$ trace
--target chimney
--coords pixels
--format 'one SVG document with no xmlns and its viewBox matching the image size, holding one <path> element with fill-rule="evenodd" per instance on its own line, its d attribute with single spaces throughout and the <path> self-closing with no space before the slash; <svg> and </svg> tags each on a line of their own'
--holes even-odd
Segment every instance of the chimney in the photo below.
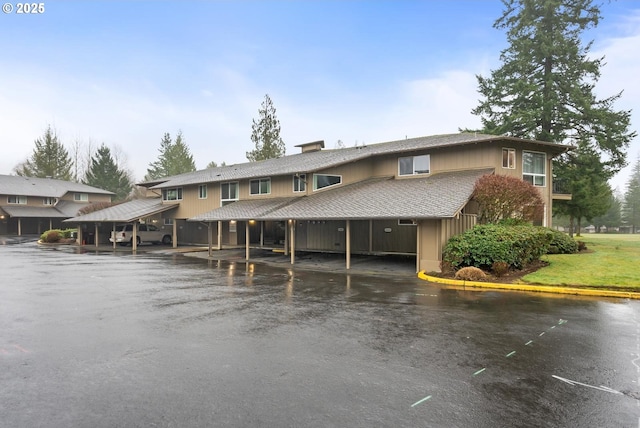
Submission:
<svg viewBox="0 0 640 428">
<path fill-rule="evenodd" d="M 295 147 L 300 147 L 302 153 L 310 152 L 319 151 L 324 148 L 324 140 L 321 140 L 313 142 L 296 145 Z"/>
</svg>

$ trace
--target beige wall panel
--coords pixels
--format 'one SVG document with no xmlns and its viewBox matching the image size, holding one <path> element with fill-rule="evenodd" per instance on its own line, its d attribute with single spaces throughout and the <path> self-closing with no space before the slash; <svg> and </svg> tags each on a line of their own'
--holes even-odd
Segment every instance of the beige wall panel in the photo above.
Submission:
<svg viewBox="0 0 640 428">
<path fill-rule="evenodd" d="M 418 263 L 418 269 L 428 272 L 433 271 L 440 272 L 441 251 L 441 242 L 439 238 L 441 236 L 440 229 L 440 220 L 420 220 L 419 225 L 420 235 L 419 240 L 420 250 L 420 259 Z"/>
<path fill-rule="evenodd" d="M 197 185 L 183 187 L 183 197 L 182 201 L 165 201 L 164 204 L 179 204 L 179 206 L 173 213 L 169 215 L 179 219 L 186 219 L 212 210 L 216 208 L 220 207 L 220 195 L 219 191 L 220 185 L 217 183 L 207 183 L 207 199 L 199 199 L 199 186 Z"/>
</svg>

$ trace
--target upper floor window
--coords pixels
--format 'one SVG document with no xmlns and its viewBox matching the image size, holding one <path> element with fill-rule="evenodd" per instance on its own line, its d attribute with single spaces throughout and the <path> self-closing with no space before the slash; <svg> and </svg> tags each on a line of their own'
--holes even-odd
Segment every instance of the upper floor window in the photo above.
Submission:
<svg viewBox="0 0 640 428">
<path fill-rule="evenodd" d="M 205 184 L 201 184 L 203 185 L 199 185 L 198 188 L 199 199 L 207 199 L 207 185 Z"/>
<path fill-rule="evenodd" d="M 81 201 L 85 202 L 88 201 L 88 194 L 86 193 L 75 193 L 74 196 L 74 201 Z"/>
<path fill-rule="evenodd" d="M 405 175 L 428 174 L 430 171 L 430 155 L 422 155 L 416 156 L 402 157 L 398 158 L 399 175 Z"/>
<path fill-rule="evenodd" d="M 503 148 L 502 151 L 502 167 L 508 169 L 515 169 L 516 156 L 516 152 L 515 149 L 507 148 Z"/>
<path fill-rule="evenodd" d="M 43 205 L 50 206 L 54 205 L 55 202 L 55 198 L 50 197 L 47 197 L 43 198 Z"/>
<path fill-rule="evenodd" d="M 229 182 L 227 183 L 221 183 L 221 205 L 235 201 L 239 200 L 239 196 L 238 188 L 239 190 L 238 182 Z"/>
<path fill-rule="evenodd" d="M 163 201 L 175 201 L 182 200 L 183 196 L 182 193 L 182 188 L 171 188 L 167 189 L 163 189 L 162 192 L 162 197 Z"/>
<path fill-rule="evenodd" d="M 323 188 L 341 184 L 342 178 L 340 175 L 316 174 L 314 174 L 313 177 L 314 181 L 313 182 L 313 191 L 318 190 Z"/>
<path fill-rule="evenodd" d="M 12 196 L 8 196 L 7 200 L 8 204 L 27 204 L 27 198 L 26 196 L 22 196 L 10 195 Z"/>
<path fill-rule="evenodd" d="M 271 178 L 264 178 L 262 179 L 250 180 L 250 195 L 271 194 Z"/>
<path fill-rule="evenodd" d="M 535 186 L 543 187 L 545 186 L 546 172 L 546 153 L 523 151 L 523 180 L 527 181 Z"/>
<path fill-rule="evenodd" d="M 293 177 L 293 191 L 296 192 L 305 192 L 306 190 L 306 174 L 298 174 L 294 176 Z"/>
</svg>

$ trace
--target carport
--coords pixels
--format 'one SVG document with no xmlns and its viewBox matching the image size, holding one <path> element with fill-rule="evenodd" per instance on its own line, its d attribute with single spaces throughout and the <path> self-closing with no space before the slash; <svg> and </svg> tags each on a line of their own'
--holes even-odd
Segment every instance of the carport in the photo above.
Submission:
<svg viewBox="0 0 640 428">
<path fill-rule="evenodd" d="M 135 224 L 144 219 L 177 208 L 176 204 L 163 204 L 161 198 L 149 198 L 129 201 L 84 215 L 64 220 L 65 223 L 72 223 L 80 225 L 85 224 L 94 224 L 95 247 L 99 247 L 99 241 L 98 226 L 102 223 L 112 223 L 112 232 L 116 231 L 116 224 Z M 172 238 L 173 248 L 177 247 L 177 229 L 175 221 L 172 228 Z M 132 251 L 137 251 L 137 228 L 133 227 Z M 84 246 L 84 240 L 81 226 L 78 229 L 78 243 Z M 117 244 L 114 240 L 113 244 L 114 250 Z"/>
<path fill-rule="evenodd" d="M 296 246 L 298 231 L 302 221 L 309 225 L 307 231 L 313 230 L 316 237 L 321 237 L 329 225 L 344 243 L 338 252 L 344 252 L 346 270 L 351 268 L 351 254 L 387 255 L 398 254 L 416 256 L 416 270 L 436 270 L 439 266 L 443 246 L 450 237 L 474 226 L 476 217 L 473 206 L 469 206 L 476 180 L 483 175 L 492 173 L 493 169 L 484 168 L 475 170 L 440 173 L 424 178 L 399 179 L 391 177 L 378 177 L 308 195 L 292 198 L 257 199 L 237 201 L 187 220 L 207 222 L 211 231 L 211 222 L 218 221 L 218 232 L 222 221 L 245 221 L 246 259 L 250 256 L 249 227 L 251 221 L 286 221 L 285 255 L 290 256 L 290 263 L 295 265 L 295 254 L 297 249 L 304 251 L 324 251 Z M 383 239 L 402 244 L 403 250 L 386 250 L 380 244 Z M 401 228 L 412 228 L 412 234 L 400 232 Z M 358 248 L 354 247 L 354 238 L 358 238 Z M 220 234 L 217 242 L 220 249 Z M 209 248 L 211 254 L 211 238 Z"/>
<path fill-rule="evenodd" d="M 12 205 L 8 205 L 0 207 L 0 214 L 3 221 L 7 215 L 7 220 L 16 221 L 11 227 L 15 227 L 16 234 L 20 236 L 24 234 L 40 234 L 48 229 L 52 229 L 59 226 L 64 220 L 77 215 L 78 210 L 90 204 L 67 201 L 59 201 L 55 206 L 47 207 L 43 207 Z M 9 227 L 7 228 L 7 234 Z"/>
</svg>

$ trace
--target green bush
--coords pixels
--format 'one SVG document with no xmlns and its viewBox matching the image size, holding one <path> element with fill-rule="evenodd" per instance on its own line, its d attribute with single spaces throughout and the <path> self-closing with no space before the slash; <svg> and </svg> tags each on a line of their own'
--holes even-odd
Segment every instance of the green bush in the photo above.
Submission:
<svg viewBox="0 0 640 428">
<path fill-rule="evenodd" d="M 572 254 L 578 252 L 578 243 L 571 237 L 567 234 L 556 230 L 551 230 L 552 236 L 552 240 L 549 247 L 547 254 Z"/>
<path fill-rule="evenodd" d="M 53 229 L 46 231 L 42 234 L 40 238 L 42 242 L 51 243 L 59 242 L 62 239 L 66 239 L 75 238 L 77 235 L 77 229 L 67 229 L 63 230 L 57 229 Z"/>
<path fill-rule="evenodd" d="M 45 231 L 41 236 L 40 238 L 42 242 L 51 243 L 59 242 L 63 237 L 63 234 L 61 230 L 56 229 L 52 229 L 52 230 Z"/>
<path fill-rule="evenodd" d="M 462 234 L 452 237 L 447 243 L 443 252 L 443 261 L 456 268 L 468 266 L 473 266 L 489 271 L 495 262 L 504 262 L 511 268 L 520 269 L 537 260 L 546 253 L 552 239 L 552 231 L 547 228 L 529 225 L 508 226 L 491 224 L 478 225 Z"/>
</svg>

